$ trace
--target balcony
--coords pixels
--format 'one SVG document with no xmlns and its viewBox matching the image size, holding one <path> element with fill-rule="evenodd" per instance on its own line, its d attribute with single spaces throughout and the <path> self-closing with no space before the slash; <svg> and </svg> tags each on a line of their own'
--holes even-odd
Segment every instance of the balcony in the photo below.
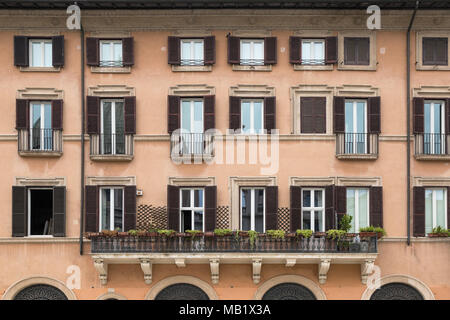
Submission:
<svg viewBox="0 0 450 320">
<path fill-rule="evenodd" d="M 58 157 L 62 155 L 62 130 L 33 128 L 28 130 L 19 130 L 18 135 L 18 149 L 19 155 L 24 156 L 51 157 Z"/>
<path fill-rule="evenodd" d="M 171 138 L 171 143 L 170 147 L 171 157 L 173 161 L 180 160 L 203 160 L 210 160 L 214 155 L 214 138 L 212 134 L 198 133 L 172 133 Z"/>
<path fill-rule="evenodd" d="M 91 160 L 100 161 L 129 161 L 133 159 L 134 150 L 133 139 L 133 135 L 129 134 L 122 134 L 96 134 L 90 136 L 91 143 L 90 144 L 90 156 Z"/>
<path fill-rule="evenodd" d="M 336 136 L 336 157 L 339 159 L 362 160 L 374 160 L 378 158 L 378 134 L 362 133 L 338 133 Z"/>
<path fill-rule="evenodd" d="M 450 160 L 450 151 L 448 147 L 450 142 L 450 134 L 430 133 L 423 133 L 421 134 L 416 134 L 414 139 L 415 143 L 415 158 L 418 160 Z"/>
</svg>

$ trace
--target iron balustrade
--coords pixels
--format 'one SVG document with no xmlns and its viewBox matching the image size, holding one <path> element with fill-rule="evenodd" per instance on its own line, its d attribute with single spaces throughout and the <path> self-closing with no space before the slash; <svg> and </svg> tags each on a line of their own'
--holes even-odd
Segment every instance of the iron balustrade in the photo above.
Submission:
<svg viewBox="0 0 450 320">
<path fill-rule="evenodd" d="M 325 60 L 323 59 L 301 59 L 301 64 L 304 65 L 325 65 Z"/>
<path fill-rule="evenodd" d="M 378 134 L 362 133 L 338 133 L 336 136 L 336 155 L 345 155 L 350 154 L 360 155 L 364 154 L 371 155 L 378 155 Z"/>
<path fill-rule="evenodd" d="M 181 65 L 184 66 L 203 66 L 204 64 L 204 60 L 202 59 L 181 59 Z"/>
<path fill-rule="evenodd" d="M 119 133 L 117 134 L 101 134 L 99 135 L 100 141 L 100 154 L 105 154 L 103 155 L 112 154 L 125 154 L 125 134 L 123 133 Z"/>
<path fill-rule="evenodd" d="M 171 153 L 175 155 L 212 155 L 212 148 L 213 136 L 202 133 L 172 133 L 171 140 Z"/>
<path fill-rule="evenodd" d="M 450 154 L 449 150 L 448 145 L 450 141 L 450 134 L 434 133 L 422 133 L 415 135 L 415 155 L 448 155 Z"/>
<path fill-rule="evenodd" d="M 62 152 L 62 130 L 57 129 L 45 128 L 32 128 L 27 130 L 19 130 L 18 137 L 18 150 L 21 152 L 25 151 L 36 152 Z"/>
<path fill-rule="evenodd" d="M 99 66 L 102 67 L 123 67 L 123 61 L 121 60 L 102 60 L 99 62 Z"/>
<path fill-rule="evenodd" d="M 240 59 L 240 65 L 247 66 L 253 66 L 264 65 L 264 59 Z"/>
</svg>

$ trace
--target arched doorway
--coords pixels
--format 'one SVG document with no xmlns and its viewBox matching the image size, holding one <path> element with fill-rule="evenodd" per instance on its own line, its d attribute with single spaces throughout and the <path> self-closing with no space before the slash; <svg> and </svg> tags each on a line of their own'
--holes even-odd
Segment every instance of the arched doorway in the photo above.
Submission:
<svg viewBox="0 0 450 320">
<path fill-rule="evenodd" d="M 155 300 L 209 300 L 208 296 L 203 290 L 198 287 L 191 284 L 185 283 L 177 283 L 179 284 L 174 284 L 167 287 L 163 289 L 156 295 Z"/>
<path fill-rule="evenodd" d="M 27 287 L 18 292 L 15 296 L 13 300 L 68 300 L 67 296 L 63 292 L 57 288 L 49 285 L 43 284 L 36 284 Z"/>
<path fill-rule="evenodd" d="M 315 295 L 307 288 L 303 286 L 296 283 L 281 283 L 271 288 L 266 292 L 262 298 L 262 300 L 316 300 Z"/>
<path fill-rule="evenodd" d="M 371 295 L 370 300 L 424 300 L 424 299 L 420 292 L 413 287 L 409 285 L 402 283 L 389 283 L 382 286 L 378 289 Z"/>
</svg>

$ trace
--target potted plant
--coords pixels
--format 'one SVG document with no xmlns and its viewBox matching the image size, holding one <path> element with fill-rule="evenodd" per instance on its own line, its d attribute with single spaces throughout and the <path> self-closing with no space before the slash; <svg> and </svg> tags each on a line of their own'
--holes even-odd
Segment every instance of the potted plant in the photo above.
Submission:
<svg viewBox="0 0 450 320">
<path fill-rule="evenodd" d="M 369 226 L 369 227 L 360 228 L 359 233 L 359 234 L 361 238 L 366 237 L 371 237 L 376 235 L 378 239 L 379 239 L 386 235 L 386 233 L 384 229 L 380 227 Z"/>
<path fill-rule="evenodd" d="M 327 244 L 328 248 L 327 249 L 342 251 L 348 251 L 349 242 L 344 239 L 346 234 L 346 230 L 334 229 L 328 229 L 326 233 L 327 237 L 329 240 Z"/>
<path fill-rule="evenodd" d="M 258 237 L 258 232 L 251 230 L 249 232 L 248 230 L 249 242 L 250 246 L 250 250 L 254 250 L 256 241 Z"/>
<path fill-rule="evenodd" d="M 222 250 L 226 250 L 229 246 L 231 241 L 231 237 L 233 233 L 234 232 L 230 229 L 215 229 L 214 232 L 214 236 L 217 238 L 216 243 L 217 249 Z"/>
<path fill-rule="evenodd" d="M 273 245 L 272 248 L 275 249 L 281 249 L 281 244 L 285 237 L 285 231 L 283 230 L 267 230 L 266 233 L 268 238 L 269 238 Z"/>
<path fill-rule="evenodd" d="M 450 235 L 450 230 L 443 228 L 440 226 L 433 228 L 431 233 L 428 233 L 428 237 L 449 237 Z"/>
<path fill-rule="evenodd" d="M 311 230 L 307 230 L 309 229 L 304 230 L 298 229 L 297 231 L 296 229 L 296 234 L 298 238 L 311 238 L 312 234 L 313 236 L 313 231 Z"/>
</svg>

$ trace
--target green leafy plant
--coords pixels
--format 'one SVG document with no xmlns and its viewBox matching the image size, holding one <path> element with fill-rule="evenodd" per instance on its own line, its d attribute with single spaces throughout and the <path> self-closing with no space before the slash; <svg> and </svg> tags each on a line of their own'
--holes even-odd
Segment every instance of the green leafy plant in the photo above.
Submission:
<svg viewBox="0 0 450 320">
<path fill-rule="evenodd" d="M 200 231 L 201 230 L 186 230 L 185 232 L 191 235 L 192 239 L 193 239 L 204 232 Z"/>
<path fill-rule="evenodd" d="M 351 228 L 351 224 L 352 218 L 350 215 L 344 214 L 340 220 L 339 224 L 339 228 L 340 230 L 344 230 L 347 234 Z"/>
<path fill-rule="evenodd" d="M 276 239 L 283 239 L 285 236 L 285 231 L 283 230 L 267 230 L 266 233 L 269 237 Z"/>
<path fill-rule="evenodd" d="M 366 227 L 363 227 L 359 229 L 359 232 L 374 232 L 381 235 L 381 236 L 385 236 L 386 234 L 386 232 L 383 228 L 379 227 L 370 226 Z"/>
<path fill-rule="evenodd" d="M 128 230 L 128 235 L 133 236 L 137 236 L 138 234 L 138 230 L 130 229 L 132 230 Z"/>
<path fill-rule="evenodd" d="M 231 233 L 233 233 L 231 229 L 215 229 L 214 232 L 215 235 L 218 236 L 228 236 L 233 234 Z"/>
<path fill-rule="evenodd" d="M 338 239 L 338 240 L 344 237 L 347 232 L 344 230 L 333 229 L 329 229 L 326 233 L 327 237 L 333 239 Z"/>
<path fill-rule="evenodd" d="M 440 226 L 436 226 L 438 227 L 433 228 L 431 234 L 435 235 L 444 236 L 450 236 L 450 230 L 448 229 L 443 228 Z"/>
<path fill-rule="evenodd" d="M 258 232 L 251 230 L 248 231 L 248 232 L 250 243 L 250 248 L 253 249 L 257 238 L 258 236 Z"/>
<path fill-rule="evenodd" d="M 114 237 L 118 235 L 118 231 L 117 229 L 115 230 L 110 230 L 104 229 L 106 230 L 102 230 L 101 233 L 103 236 L 110 237 Z"/>
<path fill-rule="evenodd" d="M 158 234 L 164 236 L 168 237 L 173 236 L 176 232 L 173 230 L 168 230 L 164 229 L 162 230 L 158 230 Z"/>
<path fill-rule="evenodd" d="M 309 238 L 312 236 L 313 232 L 312 230 L 302 230 L 298 229 L 297 231 L 296 229 L 296 233 L 298 237 Z"/>
</svg>

